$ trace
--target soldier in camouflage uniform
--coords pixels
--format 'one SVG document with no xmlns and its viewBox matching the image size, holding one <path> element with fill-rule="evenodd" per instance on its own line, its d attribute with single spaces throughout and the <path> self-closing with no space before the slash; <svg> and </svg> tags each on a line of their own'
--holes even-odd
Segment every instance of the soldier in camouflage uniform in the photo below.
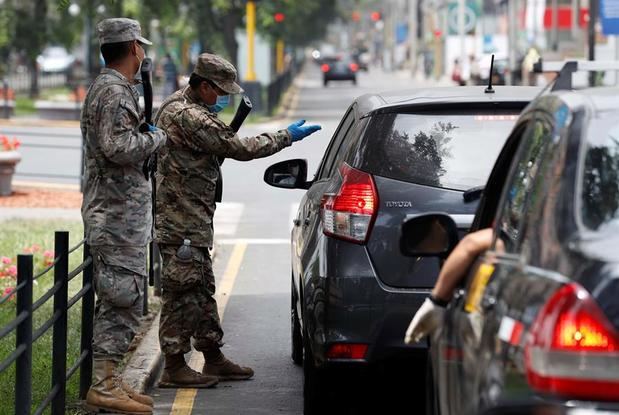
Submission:
<svg viewBox="0 0 619 415">
<path fill-rule="evenodd" d="M 166 143 L 166 136 L 163 131 L 145 124 L 138 102 L 138 93 L 133 85 L 135 73 L 139 71 L 145 52 L 141 44 L 152 44 L 142 37 L 138 22 L 124 18 L 105 19 L 96 26 L 106 66 L 91 86 L 85 99 L 81 119 L 81 127 L 85 150 L 85 163 L 82 213 L 87 241 L 91 246 L 94 265 L 94 280 L 97 297 L 94 324 L 93 352 L 94 358 L 94 381 L 87 395 L 87 404 L 92 410 L 142 414 L 152 414 L 152 399 L 133 390 L 116 376 L 116 366 L 125 354 L 138 326 L 141 313 L 143 279 L 146 275 L 146 246 L 150 239 L 152 223 L 151 210 L 151 186 L 143 170 L 144 161 Z"/>
<path fill-rule="evenodd" d="M 216 115 L 227 103 L 228 95 L 243 92 L 236 81 L 236 68 L 218 55 L 206 54 L 200 55 L 187 87 L 176 92 L 163 103 L 156 119 L 156 125 L 168 134 L 168 142 L 160 153 L 157 172 L 156 238 L 163 258 L 162 280 L 163 296 L 159 335 L 161 348 L 165 356 L 165 367 L 160 386 L 175 387 L 210 387 L 219 380 L 238 380 L 253 377 L 253 370 L 233 363 L 220 352 L 223 334 L 215 300 L 215 282 L 209 250 L 213 244 L 213 216 L 215 212 L 216 183 L 219 175 L 219 160 L 225 158 L 246 161 L 271 155 L 318 130 L 320 126 L 303 126 L 302 120 L 279 132 L 241 138 Z M 190 351 L 190 338 L 194 337 L 194 347 L 205 355 L 205 364 L 202 373 L 195 372 L 185 363 L 184 354 Z"/>
</svg>

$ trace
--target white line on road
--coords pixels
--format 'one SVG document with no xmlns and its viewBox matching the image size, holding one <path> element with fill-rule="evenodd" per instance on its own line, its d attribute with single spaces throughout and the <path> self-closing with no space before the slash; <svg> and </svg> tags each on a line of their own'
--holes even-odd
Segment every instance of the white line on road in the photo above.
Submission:
<svg viewBox="0 0 619 415">
<path fill-rule="evenodd" d="M 214 217 L 214 228 L 216 236 L 221 235 L 230 236 L 235 234 L 244 209 L 244 203 L 226 202 L 218 205 Z"/>
</svg>

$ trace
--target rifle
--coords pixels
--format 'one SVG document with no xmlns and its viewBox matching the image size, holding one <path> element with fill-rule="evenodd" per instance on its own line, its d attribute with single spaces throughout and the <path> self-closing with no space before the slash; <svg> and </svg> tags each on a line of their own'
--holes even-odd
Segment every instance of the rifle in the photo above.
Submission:
<svg viewBox="0 0 619 415">
<path fill-rule="evenodd" d="M 241 126 L 251 111 L 253 107 L 251 102 L 248 96 L 244 95 L 242 98 L 238 108 L 229 126 L 235 133 L 239 130 Z M 219 168 L 219 172 L 216 184 L 215 201 L 219 203 L 222 201 L 223 189 L 223 180 L 222 175 L 221 168 Z M 224 158 L 218 157 L 219 165 L 223 164 Z"/>
<path fill-rule="evenodd" d="M 157 154 L 154 153 L 145 160 L 145 175 L 150 176 L 152 192 L 151 196 L 152 208 L 152 216 L 151 241 L 149 245 L 149 262 L 148 281 L 150 286 L 154 286 L 154 257 L 155 251 L 154 232 L 156 209 L 156 186 L 155 175 L 157 163 Z M 146 124 L 152 124 L 153 91 L 152 88 L 152 72 L 153 64 L 151 58 L 146 57 L 143 61 L 140 70 L 144 94 L 145 114 L 145 120 Z M 148 126 L 144 125 L 141 130 L 145 129 L 148 130 Z"/>
</svg>

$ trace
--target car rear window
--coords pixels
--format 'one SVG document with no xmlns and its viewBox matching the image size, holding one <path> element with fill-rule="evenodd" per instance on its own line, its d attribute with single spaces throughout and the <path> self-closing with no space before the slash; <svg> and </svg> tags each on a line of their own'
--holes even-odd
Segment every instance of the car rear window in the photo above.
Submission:
<svg viewBox="0 0 619 415">
<path fill-rule="evenodd" d="M 589 229 L 605 233 L 609 232 L 616 233 L 619 229 L 619 111 L 605 111 L 595 115 L 593 120 L 589 124 L 586 140 L 587 144 L 582 171 L 582 182 L 581 197 L 582 205 L 580 210 L 582 221 Z"/>
<path fill-rule="evenodd" d="M 485 183 L 497 157 L 518 116 L 517 110 L 464 111 L 378 114 L 374 116 L 363 138 L 360 149 L 353 162 L 360 169 L 376 175 L 418 184 L 458 190 L 465 190 Z"/>
</svg>

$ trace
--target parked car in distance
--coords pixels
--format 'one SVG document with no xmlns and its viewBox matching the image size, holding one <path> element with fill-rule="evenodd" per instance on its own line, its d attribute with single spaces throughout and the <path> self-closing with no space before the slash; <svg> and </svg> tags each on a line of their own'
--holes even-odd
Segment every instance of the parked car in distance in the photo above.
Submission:
<svg viewBox="0 0 619 415">
<path fill-rule="evenodd" d="M 426 212 L 444 211 L 453 214 L 462 232 L 468 231 L 477 203 L 465 203 L 469 193 L 485 182 L 496 157 L 521 110 L 536 96 L 540 89 L 528 87 L 498 87 L 493 94 L 484 94 L 484 87 L 448 87 L 364 95 L 356 99 L 348 109 L 333 136 L 313 180 L 307 181 L 307 161 L 298 159 L 284 161 L 267 168 L 264 181 L 276 187 L 307 190 L 300 203 L 292 231 L 291 308 L 292 359 L 299 365 L 303 361 L 305 414 L 322 413 L 328 395 L 338 389 L 329 387 L 330 374 L 403 356 L 425 360 L 427 345 L 406 346 L 402 340 L 412 312 L 419 307 L 433 285 L 438 271 L 438 261 L 410 259 L 399 252 L 400 225 L 408 216 Z"/>
<path fill-rule="evenodd" d="M 68 72 L 75 61 L 75 57 L 67 52 L 65 48 L 58 46 L 52 46 L 44 49 L 42 53 L 37 58 L 37 62 L 42 73 L 64 73 Z"/>
<path fill-rule="evenodd" d="M 487 182 L 472 229 L 493 227 L 495 240 L 491 249 L 480 256 L 469 272 L 447 309 L 443 327 L 431 340 L 428 400 L 431 404 L 428 413 L 446 415 L 515 413 L 520 405 L 524 414 L 530 405 L 548 403 L 576 413 L 599 414 L 619 413 L 619 208 L 619 88 L 599 88 L 580 91 L 557 91 L 536 99 L 519 118 Z M 454 243 L 447 233 L 455 234 L 457 225 L 447 216 L 434 214 L 412 218 L 403 226 L 402 250 L 413 257 L 432 255 L 444 256 L 439 251 L 450 251 Z M 419 240 L 442 241 L 441 248 L 422 248 Z M 426 225 L 437 220 L 450 225 L 430 230 Z"/>
<path fill-rule="evenodd" d="M 359 65 L 349 58 L 344 56 L 336 55 L 338 56 L 330 56 L 322 58 L 322 62 L 320 67 L 323 74 L 323 85 L 327 86 L 330 81 L 352 81 L 352 83 L 356 85 L 357 81 L 357 73 L 359 69 Z"/>
</svg>

